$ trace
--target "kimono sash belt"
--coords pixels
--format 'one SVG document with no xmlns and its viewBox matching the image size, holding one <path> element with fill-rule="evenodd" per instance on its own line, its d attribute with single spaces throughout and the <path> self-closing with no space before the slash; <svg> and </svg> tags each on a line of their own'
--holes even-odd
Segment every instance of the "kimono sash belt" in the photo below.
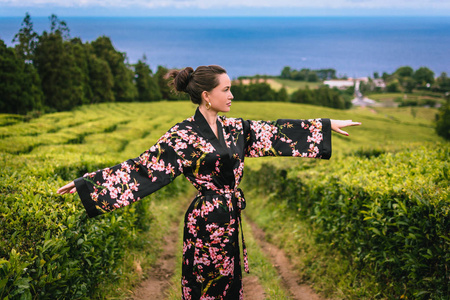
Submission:
<svg viewBox="0 0 450 300">
<path fill-rule="evenodd" d="M 200 195 L 207 196 L 215 196 L 213 195 L 223 196 L 224 194 L 228 194 L 232 197 L 231 198 L 234 203 L 233 204 L 237 203 L 236 204 L 239 210 L 241 210 L 245 209 L 246 205 L 246 203 L 243 191 L 239 188 L 236 188 L 236 189 L 225 192 L 215 190 L 211 190 L 203 189 L 199 191 Z"/>
<path fill-rule="evenodd" d="M 249 273 L 249 268 L 247 251 L 245 243 L 244 235 L 242 227 L 241 214 L 241 210 L 245 209 L 246 203 L 243 191 L 239 188 L 234 189 L 228 192 L 224 193 L 220 191 L 210 190 L 200 190 L 200 195 L 207 196 L 212 196 L 217 195 L 222 196 L 225 194 L 230 194 L 233 202 L 233 207 L 237 206 L 237 219 L 240 227 L 242 240 L 243 257 L 244 263 L 244 268 L 245 272 Z"/>
</svg>

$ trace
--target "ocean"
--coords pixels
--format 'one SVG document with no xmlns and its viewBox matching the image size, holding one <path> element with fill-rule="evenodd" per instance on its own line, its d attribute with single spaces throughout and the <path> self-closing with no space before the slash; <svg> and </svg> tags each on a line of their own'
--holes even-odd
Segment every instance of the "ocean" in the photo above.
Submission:
<svg viewBox="0 0 450 300">
<path fill-rule="evenodd" d="M 150 66 L 154 71 L 159 64 L 169 68 L 195 67 L 200 65 L 217 64 L 226 68 L 231 77 L 260 74 L 279 75 L 286 65 L 294 69 L 307 68 L 311 69 L 334 68 L 338 75 L 352 77 L 373 76 L 373 72 L 384 73 L 391 73 L 401 66 L 407 65 L 416 69 L 424 65 L 434 71 L 437 77 L 442 72 L 450 73 L 450 18 L 446 17 L 216 17 L 212 18 L 166 17 L 68 17 L 59 19 L 66 22 L 70 30 L 71 37 L 79 37 L 84 41 L 91 41 L 102 35 L 110 37 L 117 50 L 126 53 L 130 63 L 135 63 L 145 55 Z M 19 30 L 23 18 L 13 17 L 0 17 L 0 38 L 8 45 L 12 45 L 12 39 Z M 50 28 L 50 23 L 47 17 L 35 17 L 31 16 L 35 30 L 39 33 Z"/>
</svg>

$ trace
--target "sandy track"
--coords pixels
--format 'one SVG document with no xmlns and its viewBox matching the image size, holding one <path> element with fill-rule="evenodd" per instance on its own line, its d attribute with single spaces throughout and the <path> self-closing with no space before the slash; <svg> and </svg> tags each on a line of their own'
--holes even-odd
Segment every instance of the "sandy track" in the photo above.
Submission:
<svg viewBox="0 0 450 300">
<path fill-rule="evenodd" d="M 273 265 L 282 279 L 284 287 L 288 290 L 292 297 L 292 299 L 299 300 L 322 300 L 308 285 L 300 283 L 299 277 L 289 260 L 283 251 L 275 246 L 266 241 L 264 231 L 258 227 L 255 223 L 251 222 L 247 219 L 246 221 L 250 224 L 255 238 L 262 249 L 269 257 Z"/>
<path fill-rule="evenodd" d="M 150 271 L 147 279 L 145 280 L 135 289 L 133 299 L 134 300 L 164 299 L 165 292 L 169 286 L 171 278 L 174 274 L 176 259 L 177 243 L 179 236 L 178 232 L 179 228 L 178 224 L 173 224 L 170 231 L 165 240 L 164 246 L 164 250 L 154 267 Z"/>
<path fill-rule="evenodd" d="M 150 271 L 147 279 L 142 282 L 134 291 L 132 299 L 137 300 L 162 299 L 166 298 L 165 291 L 169 288 L 171 279 L 174 273 L 176 260 L 177 243 L 179 236 L 179 225 L 174 223 L 165 241 L 164 251 L 153 268 Z M 299 283 L 299 277 L 293 269 L 292 265 L 282 250 L 271 244 L 266 241 L 264 232 L 252 222 L 245 220 L 250 224 L 255 239 L 262 249 L 268 256 L 282 280 L 284 288 L 290 292 L 292 299 L 299 300 L 322 300 L 308 285 Z M 261 300 L 266 298 L 263 287 L 260 283 L 257 276 L 253 275 L 246 275 L 243 280 L 244 292 L 244 296 L 245 300 Z"/>
</svg>

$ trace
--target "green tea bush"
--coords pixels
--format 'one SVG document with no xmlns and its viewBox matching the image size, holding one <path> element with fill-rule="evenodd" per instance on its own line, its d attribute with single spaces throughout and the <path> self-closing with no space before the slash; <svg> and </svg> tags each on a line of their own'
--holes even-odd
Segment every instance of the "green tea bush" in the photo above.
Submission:
<svg viewBox="0 0 450 300">
<path fill-rule="evenodd" d="M 162 199 L 174 199 L 186 193 L 188 182 L 181 179 L 148 197 L 126 208 L 91 219 L 88 218 L 77 195 L 58 195 L 55 190 L 69 181 L 86 173 L 119 163 L 125 159 L 137 156 L 155 143 L 161 134 L 172 126 L 171 120 L 180 118 L 173 114 L 166 116 L 148 106 L 130 104 L 126 105 L 99 105 L 83 107 L 72 112 L 48 114 L 24 124 L 12 115 L 5 115 L 1 118 L 0 131 L 0 163 L 2 170 L 0 174 L 0 273 L 0 299 L 93 299 L 109 293 L 98 290 L 126 275 L 122 274 L 129 250 L 145 247 L 149 241 L 143 241 L 142 236 L 150 237 L 149 232 L 158 228 L 149 204 Z"/>
<path fill-rule="evenodd" d="M 371 270 L 378 280 L 381 287 L 380 294 L 389 299 L 399 299 L 404 296 L 410 299 L 446 299 L 450 293 L 450 150 L 450 144 L 430 144 L 423 147 L 402 150 L 396 153 L 378 153 L 371 155 L 358 157 L 350 156 L 332 164 L 315 164 L 314 168 L 307 167 L 302 170 L 285 170 L 266 165 L 257 171 L 247 172 L 247 184 L 267 194 L 271 194 L 274 201 L 281 199 L 304 220 L 309 220 L 315 229 L 314 233 L 317 241 L 338 249 L 348 258 L 356 269 Z"/>
<path fill-rule="evenodd" d="M 87 217 L 77 196 L 60 196 L 55 194 L 55 188 L 63 183 L 62 179 L 67 180 L 80 176 L 86 171 L 112 165 L 113 161 L 94 162 L 84 161 L 77 165 L 73 164 L 54 168 L 48 166 L 41 168 L 34 167 L 28 168 L 26 175 L 14 172 L 0 178 L 0 189 L 2 196 L 2 204 L 0 208 L 0 299 L 75 299 L 88 298 L 97 293 L 98 286 L 104 282 L 118 279 L 121 275 L 121 266 L 127 248 L 140 243 L 137 232 L 150 229 L 153 219 L 147 201 L 157 201 L 158 197 L 174 197 L 186 190 L 186 183 L 178 179 L 171 185 L 136 204 L 124 209 L 92 219 Z M 20 162 L 22 168 L 27 168 L 26 161 Z"/>
</svg>

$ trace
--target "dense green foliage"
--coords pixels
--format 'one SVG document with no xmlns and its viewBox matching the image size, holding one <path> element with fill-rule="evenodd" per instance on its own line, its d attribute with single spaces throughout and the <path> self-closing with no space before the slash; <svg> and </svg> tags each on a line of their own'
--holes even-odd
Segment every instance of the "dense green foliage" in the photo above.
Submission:
<svg viewBox="0 0 450 300">
<path fill-rule="evenodd" d="M 348 109 L 352 105 L 350 100 L 351 96 L 344 91 L 340 91 L 336 89 L 332 89 L 326 86 L 321 86 L 315 89 L 304 88 L 299 88 L 290 95 L 288 94 L 287 90 L 283 85 L 279 90 L 275 90 L 267 81 L 267 78 L 262 80 L 257 77 L 254 79 L 250 79 L 248 83 L 243 83 L 242 79 L 237 81 L 232 85 L 231 90 L 235 100 L 242 101 L 273 101 L 298 103 L 342 109 Z"/>
<path fill-rule="evenodd" d="M 110 282 L 117 282 L 128 275 L 123 273 L 127 254 L 135 248 L 144 253 L 153 247 L 148 243 L 159 244 L 154 238 L 162 229 L 152 233 L 158 225 L 150 205 L 163 199 L 170 201 L 187 191 L 187 181 L 180 179 L 141 202 L 115 212 L 92 219 L 87 218 L 78 196 L 74 195 L 59 196 L 55 190 L 70 180 L 97 169 L 117 164 L 128 158 L 137 156 L 154 143 L 157 139 L 186 109 L 191 110 L 191 105 L 184 103 L 181 108 L 173 107 L 171 117 L 161 113 L 165 110 L 163 103 L 157 107 L 141 107 L 137 105 L 115 105 L 111 108 L 107 104 L 85 107 L 72 112 L 48 114 L 24 124 L 16 115 L 1 115 L 0 160 L 2 167 L 0 178 L 0 276 L 0 299 L 71 299 L 102 298 L 105 293 L 101 289 Z"/>
<path fill-rule="evenodd" d="M 409 66 L 402 66 L 391 74 L 384 72 L 381 77 L 386 83 L 386 92 L 400 92 L 411 93 L 415 89 L 438 92 L 443 92 L 450 91 L 449 86 L 449 81 L 445 72 L 443 73 L 435 80 L 435 75 L 433 71 L 426 67 L 421 67 L 415 70 Z M 372 91 L 376 90 L 375 84 L 374 86 L 372 82 L 361 87 L 363 91 Z M 376 72 L 373 76 L 376 80 L 379 76 Z"/>
<path fill-rule="evenodd" d="M 316 70 L 304 69 L 298 70 L 292 69 L 288 65 L 281 70 L 280 78 L 284 79 L 288 79 L 300 81 L 316 82 L 320 80 L 334 79 L 338 77 L 336 77 L 336 70 L 332 69 L 322 69 Z"/>
<path fill-rule="evenodd" d="M 264 82 L 251 82 L 247 84 L 243 84 L 241 80 L 238 83 L 231 86 L 231 90 L 235 100 L 252 101 L 282 101 L 284 102 L 288 100 L 288 96 L 286 90 L 282 88 L 278 91 L 274 91 L 268 83 Z"/>
<path fill-rule="evenodd" d="M 334 108 L 341 109 L 349 109 L 352 105 L 350 98 L 346 98 L 342 97 L 342 93 L 336 89 L 331 89 L 325 86 L 320 87 L 320 88 L 312 90 L 308 89 L 300 89 L 291 95 L 291 102 L 316 105 Z"/>
<path fill-rule="evenodd" d="M 379 296 L 391 299 L 399 299 L 402 295 L 416 299 L 446 299 L 450 290 L 449 278 L 450 256 L 450 202 L 449 175 L 450 148 L 448 144 L 437 144 L 431 149 L 424 147 L 407 149 L 394 153 L 385 153 L 378 151 L 354 151 L 355 157 L 349 157 L 331 165 L 306 165 L 297 170 L 289 169 L 282 170 L 266 165 L 254 172 L 247 173 L 246 183 L 266 195 L 271 195 L 272 201 L 281 201 L 298 214 L 299 218 L 310 221 L 315 229 L 314 236 L 318 242 L 328 244 L 342 252 L 343 256 L 350 260 L 353 269 L 364 271 L 370 270 L 379 282 Z"/>
<path fill-rule="evenodd" d="M 0 111 L 19 114 L 23 114 L 33 109 L 38 109 L 42 107 L 42 95 L 39 78 L 35 69 L 30 65 L 25 63 L 24 60 L 17 56 L 16 52 L 12 48 L 8 48 L 3 41 L 0 40 L 0 93 L 1 97 L 0 106 Z"/>
<path fill-rule="evenodd" d="M 437 134 L 441 136 L 447 140 L 450 140 L 450 97 L 445 104 L 441 107 L 439 113 L 437 114 L 436 129 Z"/>
<path fill-rule="evenodd" d="M 18 113 L 23 114 L 33 111 L 47 112 L 69 110 L 82 104 L 119 101 L 152 101 L 164 99 L 181 99 L 167 89 L 167 80 L 159 73 L 154 74 L 147 63 L 145 57 L 134 66 L 127 63 L 126 54 L 116 50 L 108 37 L 102 36 L 91 42 L 84 43 L 78 38 L 71 38 L 69 29 L 66 23 L 60 20 L 53 14 L 50 18 L 50 30 L 38 35 L 34 30 L 30 15 L 28 13 L 22 23 L 22 27 L 14 38 L 15 48 L 7 47 L 0 39 L 0 91 L 2 95 L 0 99 L 0 108 L 2 113 Z M 159 68 L 158 71 L 168 71 Z"/>
</svg>

